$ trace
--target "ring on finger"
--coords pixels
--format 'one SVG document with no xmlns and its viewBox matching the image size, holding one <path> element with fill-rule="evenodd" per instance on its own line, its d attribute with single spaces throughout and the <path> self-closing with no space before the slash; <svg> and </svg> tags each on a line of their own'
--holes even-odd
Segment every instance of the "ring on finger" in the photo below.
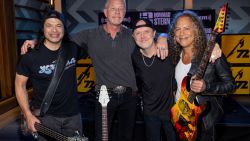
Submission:
<svg viewBox="0 0 250 141">
<path fill-rule="evenodd" d="M 167 48 L 163 47 L 161 47 L 160 50 L 167 50 Z"/>
</svg>

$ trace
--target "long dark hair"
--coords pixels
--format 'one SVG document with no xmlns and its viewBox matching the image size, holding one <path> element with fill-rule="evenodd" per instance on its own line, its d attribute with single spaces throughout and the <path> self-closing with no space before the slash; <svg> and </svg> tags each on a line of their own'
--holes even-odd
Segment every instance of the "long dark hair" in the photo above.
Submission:
<svg viewBox="0 0 250 141">
<path fill-rule="evenodd" d="M 179 56 L 180 56 L 182 49 L 181 45 L 176 42 L 175 39 L 175 35 L 174 31 L 176 27 L 176 24 L 179 18 L 182 17 L 189 17 L 193 23 L 195 27 L 195 31 L 198 31 L 195 33 L 194 46 L 193 50 L 194 54 L 194 59 L 202 60 L 201 59 L 202 57 L 205 49 L 207 45 L 207 39 L 205 31 L 203 25 L 198 16 L 198 15 L 193 12 L 188 10 L 183 10 L 185 11 L 179 12 L 175 15 L 171 24 L 170 30 L 168 38 L 170 52 L 173 57 L 174 63 L 177 64 Z"/>
</svg>

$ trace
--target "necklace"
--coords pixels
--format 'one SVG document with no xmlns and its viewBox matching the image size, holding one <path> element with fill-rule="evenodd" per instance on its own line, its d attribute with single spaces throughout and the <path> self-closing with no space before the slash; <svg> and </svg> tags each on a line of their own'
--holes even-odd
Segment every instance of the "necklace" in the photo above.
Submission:
<svg viewBox="0 0 250 141">
<path fill-rule="evenodd" d="M 152 66 L 155 59 L 155 55 L 154 54 L 153 59 L 151 63 L 149 64 L 147 64 L 142 53 L 141 53 L 143 61 L 145 65 L 145 66 L 150 67 Z"/>
</svg>

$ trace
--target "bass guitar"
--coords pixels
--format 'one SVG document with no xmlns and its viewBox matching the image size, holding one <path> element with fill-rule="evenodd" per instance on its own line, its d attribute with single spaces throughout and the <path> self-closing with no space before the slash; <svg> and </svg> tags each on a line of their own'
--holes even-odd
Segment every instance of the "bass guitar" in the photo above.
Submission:
<svg viewBox="0 0 250 141">
<path fill-rule="evenodd" d="M 100 89 L 99 95 L 99 99 L 98 100 L 100 103 L 102 107 L 102 141 L 107 141 L 109 140 L 108 127 L 107 109 L 107 105 L 110 100 L 109 98 L 108 91 L 105 85 L 102 85 Z"/>
<path fill-rule="evenodd" d="M 38 133 L 37 133 L 32 133 L 33 137 L 37 140 L 39 137 L 38 132 L 39 133 L 41 133 L 54 139 L 58 141 L 88 141 L 88 138 L 84 136 L 82 138 L 79 134 L 77 130 L 76 132 L 76 136 L 72 137 L 68 137 L 43 125 L 39 123 L 35 123 L 35 125 L 34 125 Z M 23 134 L 23 135 L 27 135 L 31 133 L 30 132 L 27 126 L 27 123 L 25 119 L 24 120 L 24 116 L 21 112 L 21 130 Z"/>
<path fill-rule="evenodd" d="M 181 86 L 180 98 L 179 99 L 171 109 L 171 120 L 176 130 L 180 140 L 189 141 L 195 141 L 197 136 L 197 124 L 198 118 L 202 112 L 205 108 L 205 104 L 197 104 L 197 102 L 195 102 L 196 95 L 197 94 L 192 91 L 191 91 L 189 87 L 190 83 L 190 77 L 186 76 L 182 81 Z M 196 75 L 196 79 L 202 79 L 209 61 L 212 52 L 215 45 L 215 41 L 218 34 L 224 32 L 226 19 L 227 11 L 227 4 L 225 4 L 221 7 L 216 24 L 213 30 L 209 41 L 208 42 L 207 48 L 206 48 L 202 59 L 199 65 L 198 70 L 195 75 Z"/>
</svg>

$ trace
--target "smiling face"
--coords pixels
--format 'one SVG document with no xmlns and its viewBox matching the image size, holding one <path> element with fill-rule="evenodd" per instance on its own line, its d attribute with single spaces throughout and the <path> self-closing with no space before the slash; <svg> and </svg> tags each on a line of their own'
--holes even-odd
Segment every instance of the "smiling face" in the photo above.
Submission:
<svg viewBox="0 0 250 141">
<path fill-rule="evenodd" d="M 145 49 L 149 48 L 153 45 L 155 33 L 157 33 L 152 28 L 148 27 L 138 27 L 140 28 L 136 28 L 133 33 L 133 36 L 137 45 L 143 49 Z M 136 26 L 143 25 L 145 24 L 145 22 L 141 20 L 137 22 Z"/>
<path fill-rule="evenodd" d="M 119 26 L 122 22 L 124 18 L 126 10 L 126 9 L 125 5 L 124 0 L 108 0 L 108 1 L 104 10 L 104 13 L 107 18 L 107 23 L 111 24 L 112 25 Z"/>
<path fill-rule="evenodd" d="M 64 34 L 64 26 L 61 20 L 60 20 L 56 18 L 49 18 L 45 20 L 44 25 L 44 30 L 45 42 L 48 44 L 60 44 L 63 38 Z"/>
<path fill-rule="evenodd" d="M 174 30 L 175 38 L 176 42 L 178 43 L 184 48 L 191 47 L 192 49 L 194 45 L 194 41 L 196 33 L 195 27 L 192 21 L 189 17 L 185 16 L 181 17 L 177 20 L 176 25 Z"/>
</svg>

